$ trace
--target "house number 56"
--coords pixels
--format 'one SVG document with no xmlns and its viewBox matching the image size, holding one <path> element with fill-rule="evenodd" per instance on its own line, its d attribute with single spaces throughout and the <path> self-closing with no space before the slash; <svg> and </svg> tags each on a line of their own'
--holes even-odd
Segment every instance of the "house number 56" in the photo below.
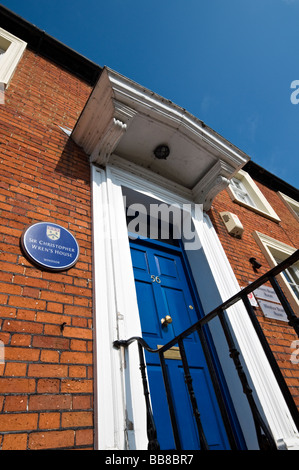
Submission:
<svg viewBox="0 0 299 470">
<path fill-rule="evenodd" d="M 154 275 L 151 275 L 152 282 L 162 283 L 161 282 L 161 281 L 159 277 Z"/>
</svg>

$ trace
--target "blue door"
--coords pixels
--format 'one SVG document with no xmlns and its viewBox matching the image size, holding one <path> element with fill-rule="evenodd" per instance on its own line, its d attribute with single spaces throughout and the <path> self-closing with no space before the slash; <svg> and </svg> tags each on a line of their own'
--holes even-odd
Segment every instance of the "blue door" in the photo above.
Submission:
<svg viewBox="0 0 299 470">
<path fill-rule="evenodd" d="M 130 243 L 138 304 L 140 314 L 143 337 L 150 347 L 154 349 L 165 344 L 197 321 L 200 315 L 192 297 L 192 290 L 181 249 L 153 242 L 137 240 Z M 229 449 L 228 441 L 217 403 L 202 349 L 197 334 L 191 334 L 184 342 L 185 347 L 201 419 L 208 444 L 211 449 Z M 184 370 L 177 350 L 170 352 L 172 359 L 166 359 L 171 391 L 179 433 L 182 448 L 192 450 L 200 448 L 199 440 L 187 389 L 184 378 Z M 159 358 L 157 354 L 146 352 L 146 358 L 150 392 L 155 423 L 157 428 L 158 439 L 161 448 L 166 450 L 175 449 L 175 445 Z M 163 322 L 166 316 L 170 316 L 171 323 Z"/>
</svg>

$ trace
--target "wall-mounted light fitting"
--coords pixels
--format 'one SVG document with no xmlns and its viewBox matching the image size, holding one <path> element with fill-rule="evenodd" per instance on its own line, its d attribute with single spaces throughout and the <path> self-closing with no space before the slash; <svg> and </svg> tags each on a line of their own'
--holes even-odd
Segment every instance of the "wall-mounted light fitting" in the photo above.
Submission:
<svg viewBox="0 0 299 470">
<path fill-rule="evenodd" d="M 258 273 L 258 269 L 259 269 L 263 266 L 255 259 L 257 258 L 251 257 L 249 260 L 250 263 L 252 264 L 254 272 Z"/>
<path fill-rule="evenodd" d="M 164 144 L 161 144 L 156 147 L 154 151 L 154 154 L 157 159 L 164 160 L 162 159 L 166 160 L 170 153 L 170 150 L 168 146 Z"/>
</svg>

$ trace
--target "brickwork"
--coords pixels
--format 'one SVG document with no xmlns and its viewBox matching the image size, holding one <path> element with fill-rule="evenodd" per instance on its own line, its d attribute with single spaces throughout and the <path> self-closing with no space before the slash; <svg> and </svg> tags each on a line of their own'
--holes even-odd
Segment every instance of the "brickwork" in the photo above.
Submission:
<svg viewBox="0 0 299 470">
<path fill-rule="evenodd" d="M 244 207 L 232 201 L 227 190 L 222 191 L 215 199 L 209 214 L 218 235 L 239 283 L 240 287 L 245 287 L 270 269 L 267 261 L 252 235 L 254 231 L 258 231 L 290 246 L 299 248 L 299 224 L 297 220 L 276 192 L 256 181 L 257 185 L 281 220 L 279 223 L 275 222 Z M 299 408 L 299 364 L 292 364 L 291 354 L 295 350 L 291 348 L 292 342 L 298 339 L 293 329 L 284 322 L 264 317 L 260 309 L 253 307 L 264 332 L 296 403 Z M 244 232 L 241 239 L 234 238 L 228 233 L 219 213 L 223 211 L 229 211 L 238 216 L 244 228 Z M 249 261 L 249 257 L 255 257 L 263 266 L 255 273 Z"/>
<path fill-rule="evenodd" d="M 22 449 L 93 448 L 93 402 L 92 333 L 91 230 L 89 164 L 86 156 L 58 126 L 73 128 L 91 91 L 90 87 L 54 64 L 27 50 L 24 55 L 5 94 L 5 105 L 0 106 L 0 327 L 0 340 L 5 344 L 5 361 L 0 367 L 0 447 L 4 450 Z M 20 238 L 24 229 L 31 224 L 40 221 L 51 221 L 59 224 L 71 231 L 78 241 L 80 248 L 80 258 L 76 265 L 68 271 L 52 273 L 38 268 L 26 259 L 20 247 Z"/>
</svg>

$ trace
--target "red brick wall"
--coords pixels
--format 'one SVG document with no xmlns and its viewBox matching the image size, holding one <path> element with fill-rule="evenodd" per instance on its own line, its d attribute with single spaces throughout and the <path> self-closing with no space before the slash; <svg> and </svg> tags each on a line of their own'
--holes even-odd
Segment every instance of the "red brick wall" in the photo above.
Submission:
<svg viewBox="0 0 299 470">
<path fill-rule="evenodd" d="M 93 446 L 92 301 L 91 232 L 89 164 L 86 156 L 58 126 L 73 128 L 91 91 L 90 87 L 70 74 L 27 50 L 22 59 L 5 94 L 5 105 L 0 106 L 0 328 L 0 339 L 5 345 L 5 363 L 0 366 L 0 446 L 3 450 L 16 449 L 87 448 Z M 53 273 L 37 268 L 25 258 L 20 248 L 20 237 L 26 226 L 39 221 L 50 221 L 60 224 L 72 232 L 80 245 L 80 259 L 71 270 L 60 273 Z M 62 333 L 60 326 L 64 321 L 66 325 Z"/>
<path fill-rule="evenodd" d="M 276 192 L 257 182 L 255 182 L 281 220 L 278 224 L 232 201 L 226 189 L 215 198 L 209 214 L 239 283 L 240 287 L 245 287 L 270 269 L 269 265 L 252 235 L 254 231 L 258 231 L 295 248 L 299 248 L 299 223 Z M 259 308 L 254 308 L 263 330 L 284 376 L 297 405 L 299 408 L 299 365 L 291 363 L 291 353 L 295 350 L 290 347 L 292 342 L 298 339 L 293 329 L 284 322 L 266 318 Z M 219 213 L 223 211 L 230 211 L 238 216 L 244 228 L 242 239 L 233 238 L 227 231 Z M 249 257 L 254 257 L 263 265 L 258 274 L 254 272 L 249 261 Z"/>
</svg>

